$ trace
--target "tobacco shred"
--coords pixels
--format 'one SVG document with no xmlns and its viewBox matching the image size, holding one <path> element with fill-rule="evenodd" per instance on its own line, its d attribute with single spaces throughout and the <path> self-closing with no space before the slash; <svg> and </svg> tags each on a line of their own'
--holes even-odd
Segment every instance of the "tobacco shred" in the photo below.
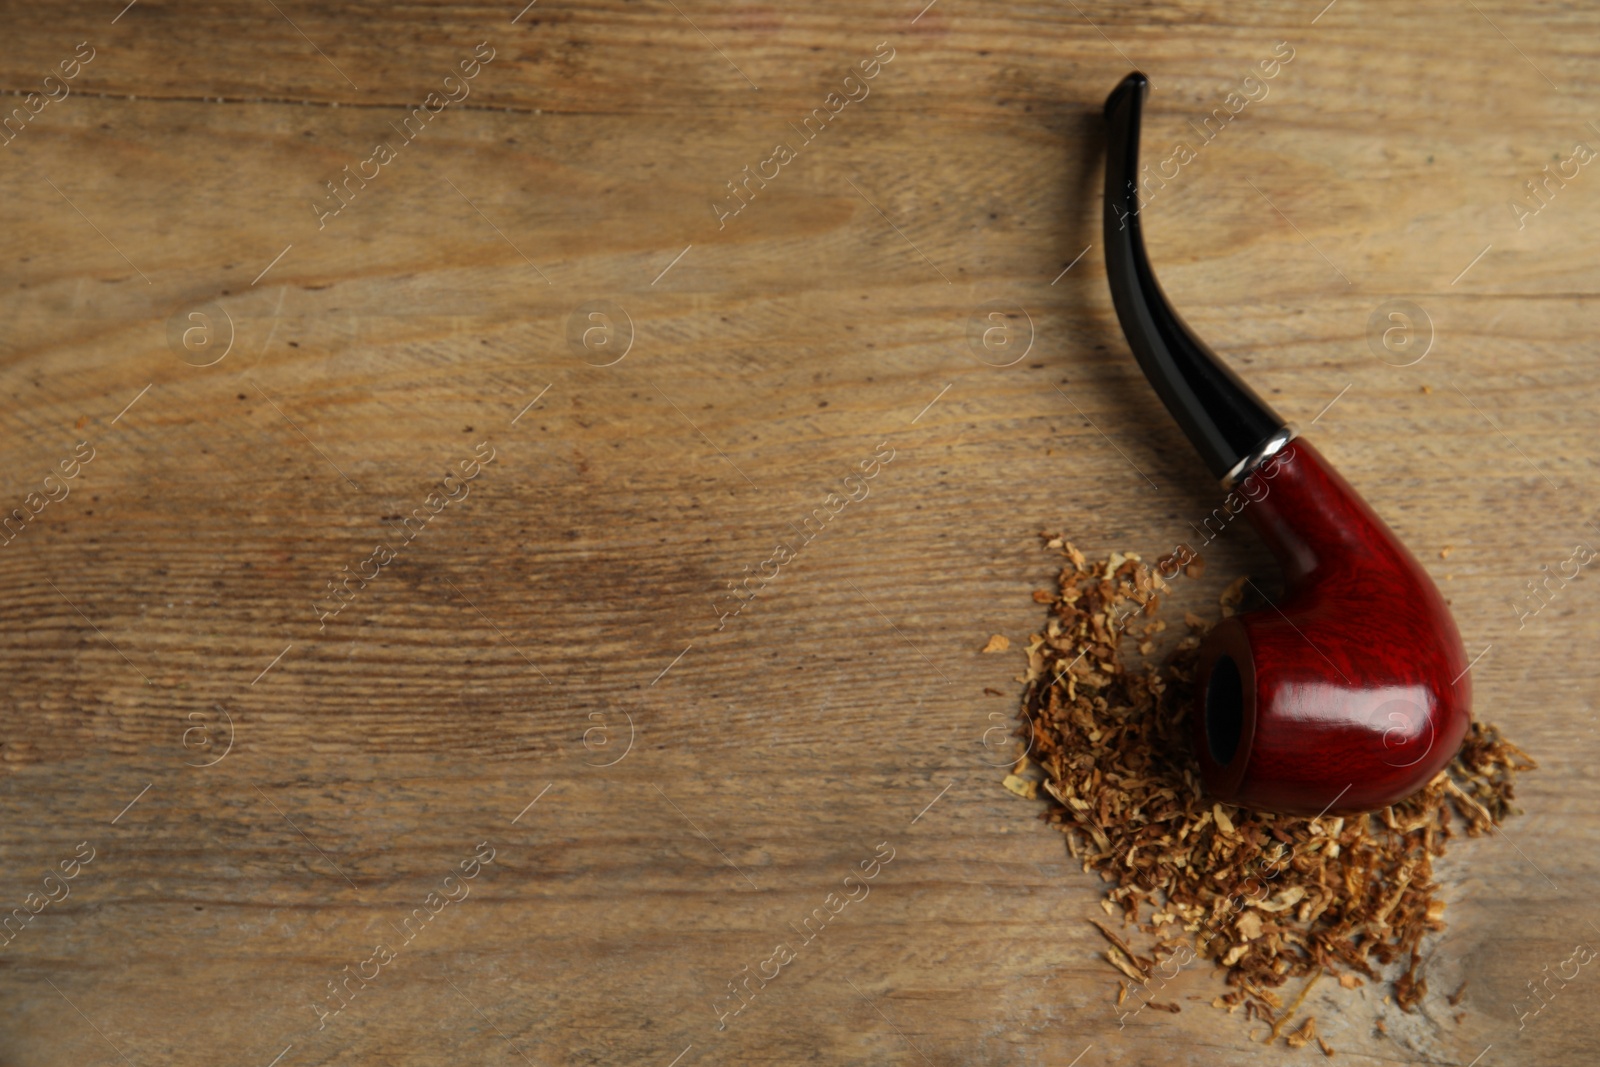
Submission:
<svg viewBox="0 0 1600 1067">
<path fill-rule="evenodd" d="M 1054 593 L 1033 598 L 1051 605 L 1044 631 L 1029 638 L 1022 710 L 1026 750 L 1005 782 L 1011 792 L 1050 801 L 1041 818 L 1065 833 L 1070 853 L 1112 885 L 1101 905 L 1152 942 L 1142 953 L 1110 928 L 1095 922 L 1110 945 L 1104 959 L 1125 978 L 1140 982 L 1183 944 L 1221 970 L 1230 990 L 1212 1003 L 1270 1024 L 1275 1038 L 1294 1011 L 1275 990 L 1291 981 L 1335 974 L 1343 990 L 1368 982 L 1388 986 L 1397 1005 L 1411 1012 L 1427 992 L 1421 940 L 1446 927 L 1432 864 L 1454 835 L 1481 836 L 1513 813 L 1514 776 L 1537 765 L 1493 726 L 1474 721 L 1456 758 L 1421 791 L 1398 804 L 1368 815 L 1306 818 L 1259 812 L 1206 799 L 1187 738 L 1196 649 L 1211 622 L 1186 613 L 1187 632 L 1163 661 L 1146 661 L 1166 623 L 1155 617 L 1166 582 L 1135 555 L 1118 553 L 1094 562 L 1057 534 L 1043 539 L 1065 559 Z M 1253 587 L 1241 576 L 1219 598 L 1223 617 L 1239 612 Z M 1310 1019 L 1284 1036 L 1297 1048 L 1317 1036 Z M 1123 657 L 1126 641 L 1139 651 L 1137 663 Z"/>
</svg>

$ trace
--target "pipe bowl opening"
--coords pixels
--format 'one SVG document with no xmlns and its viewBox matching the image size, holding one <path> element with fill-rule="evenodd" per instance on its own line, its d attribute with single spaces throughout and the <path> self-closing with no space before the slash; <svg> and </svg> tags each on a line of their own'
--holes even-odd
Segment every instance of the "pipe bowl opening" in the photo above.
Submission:
<svg viewBox="0 0 1600 1067">
<path fill-rule="evenodd" d="M 1231 656 L 1221 654 L 1212 666 L 1204 701 L 1205 736 L 1211 757 L 1220 767 L 1226 767 L 1232 763 L 1238 750 L 1244 727 L 1243 687 L 1239 668 Z"/>
</svg>

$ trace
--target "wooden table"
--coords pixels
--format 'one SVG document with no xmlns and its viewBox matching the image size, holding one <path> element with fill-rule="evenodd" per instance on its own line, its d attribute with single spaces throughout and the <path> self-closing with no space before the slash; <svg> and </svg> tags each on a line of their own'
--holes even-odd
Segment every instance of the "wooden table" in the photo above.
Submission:
<svg viewBox="0 0 1600 1067">
<path fill-rule="evenodd" d="M 1424 560 L 1452 601 L 1475 667 L 1476 709 L 1540 759 L 1506 835 L 1460 843 L 1446 863 L 1450 930 L 1435 941 L 1420 1015 L 1323 983 L 1308 1008 L 1346 1063 L 1593 1064 L 1600 979 L 1586 970 L 1519 1032 L 1514 1004 L 1580 941 L 1600 945 L 1595 598 L 1587 575 L 1519 624 L 1524 584 L 1596 538 L 1600 177 L 1574 158 L 1576 142 L 1600 147 L 1599 14 L 1583 5 L 1322 2 L 713 4 L 699 0 L 361 5 L 69 1 L 5 9 L 3 187 L 5 507 L 37 511 L 4 547 L 3 907 L 53 894 L 0 951 L 0 1064 L 1270 1064 L 1320 1055 L 1260 1045 L 1263 1028 L 1209 1007 L 1217 981 L 1193 967 L 1176 989 L 1181 1014 L 1144 1013 L 1120 1030 L 1094 918 L 1101 886 L 1000 782 L 1021 654 L 979 655 L 991 632 L 1025 641 L 1054 565 L 1035 535 L 1059 529 L 1090 553 L 1167 551 L 1218 496 L 1129 356 L 1107 299 L 1098 233 L 1102 99 L 1135 63 L 1153 78 L 1144 142 L 1151 162 L 1194 150 L 1145 208 L 1152 259 L 1189 322 L 1331 457 Z M 1169 608 L 1206 610 L 1230 578 L 1270 567 L 1249 534 L 1229 530 Z M 804 943 L 800 924 L 865 863 L 871 888 Z M 736 1017 L 729 984 L 779 968 Z M 731 616 L 727 588 L 753 574 L 756 597 Z"/>
</svg>

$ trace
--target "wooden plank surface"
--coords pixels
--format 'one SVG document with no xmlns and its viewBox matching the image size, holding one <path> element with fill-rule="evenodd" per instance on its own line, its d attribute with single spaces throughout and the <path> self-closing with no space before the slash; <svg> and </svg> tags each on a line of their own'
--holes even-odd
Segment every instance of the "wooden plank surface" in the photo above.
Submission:
<svg viewBox="0 0 1600 1067">
<path fill-rule="evenodd" d="M 2 506 L 40 510 L 0 552 L 6 685 L 0 904 L 21 908 L 63 862 L 76 874 L 0 953 L 0 1063 L 1267 1064 L 1294 1055 L 1208 1004 L 1218 986 L 1197 967 L 1178 981 L 1179 1014 L 1144 1013 L 1121 1029 L 1091 918 L 1101 889 L 1001 781 L 992 727 L 1014 714 L 1021 656 L 976 653 L 991 632 L 1022 641 L 1043 618 L 1029 594 L 1053 573 L 1035 534 L 1059 529 L 1089 552 L 1163 553 L 1216 504 L 1203 471 L 1131 361 L 1111 310 L 1098 246 L 1101 101 L 1132 64 L 1153 78 L 1144 143 L 1153 162 L 1184 142 L 1195 152 L 1146 208 L 1152 259 L 1188 321 L 1322 448 L 1418 553 L 1451 599 L 1475 666 L 1476 709 L 1540 759 L 1506 835 L 1461 844 L 1444 866 L 1451 929 L 1432 943 L 1428 1000 L 1409 1018 L 1371 992 L 1318 991 L 1309 1004 L 1339 1056 L 1356 1063 L 1590 1064 L 1600 981 L 1586 971 L 1519 1029 L 1528 984 L 1600 932 L 1594 592 L 1584 576 L 1535 616 L 1518 619 L 1524 584 L 1596 536 L 1600 181 L 1573 154 L 1600 143 L 1599 14 L 1590 5 L 1321 2 L 735 4 L 541 0 L 536 5 L 96 2 L 6 6 L 0 85 L 21 113 L 0 145 Z M 737 616 L 720 621 L 716 604 L 874 455 L 893 455 Z M 1209 605 L 1232 576 L 1269 567 L 1247 534 L 1230 530 L 1170 609 Z M 877 856 L 870 890 L 804 945 L 794 927 Z M 803 947 L 724 1029 L 728 990 L 783 942 Z M 1195 129 L 1275 53 L 1293 55 L 1208 143 Z M 730 219 L 728 186 L 782 143 L 795 155 Z M 1413 349 L 1374 349 L 1394 300 L 1421 308 Z M 973 345 L 993 308 L 1020 308 L 1009 348 Z M 394 141 L 335 215 L 325 188 Z M 861 95 L 806 141 L 803 120 L 846 90 Z M 336 1016 L 329 982 L 377 972 Z M 350 602 L 330 618 L 329 583 L 360 571 Z M 893 53 L 861 89 L 843 81 L 863 61 Z M 479 445 L 493 462 L 445 483 Z M 1569 176 L 1530 198 L 1547 165 Z"/>
</svg>

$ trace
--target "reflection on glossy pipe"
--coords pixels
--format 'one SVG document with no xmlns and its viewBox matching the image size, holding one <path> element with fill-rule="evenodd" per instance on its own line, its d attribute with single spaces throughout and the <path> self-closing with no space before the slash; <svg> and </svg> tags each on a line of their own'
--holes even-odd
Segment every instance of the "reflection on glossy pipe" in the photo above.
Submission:
<svg viewBox="0 0 1600 1067">
<path fill-rule="evenodd" d="M 1211 471 L 1244 510 L 1285 571 L 1287 595 L 1275 605 L 1224 620 L 1208 634 L 1200 649 L 1192 717 L 1195 749 L 1206 791 L 1220 800 L 1298 815 L 1371 810 L 1396 802 L 1425 785 L 1456 754 L 1470 718 L 1470 676 L 1460 637 L 1443 599 L 1425 571 L 1351 486 L 1198 339 L 1170 306 L 1146 258 L 1137 188 L 1140 118 L 1148 81 L 1134 72 L 1107 99 L 1108 144 L 1104 210 L 1104 242 L 1112 299 L 1132 351 L 1152 385 Z"/>
</svg>

